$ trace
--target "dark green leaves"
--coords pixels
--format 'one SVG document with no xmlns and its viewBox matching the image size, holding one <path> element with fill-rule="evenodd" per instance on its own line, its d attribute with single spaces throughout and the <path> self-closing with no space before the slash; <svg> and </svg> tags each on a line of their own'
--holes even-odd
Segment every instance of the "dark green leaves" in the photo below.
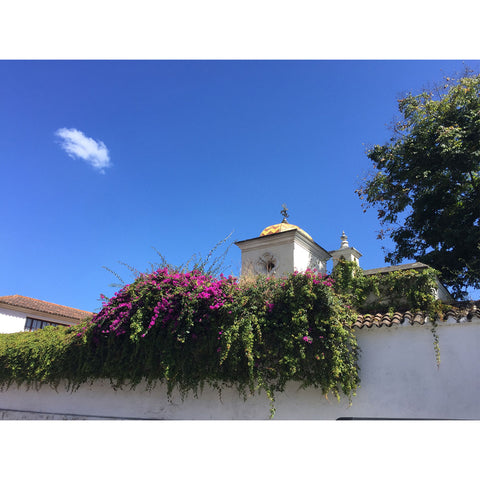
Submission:
<svg viewBox="0 0 480 480">
<path fill-rule="evenodd" d="M 463 297 L 466 286 L 480 287 L 480 75 L 471 75 L 456 80 L 448 79 L 443 87 L 416 95 L 408 95 L 399 101 L 399 109 L 402 117 L 394 127 L 395 136 L 383 146 L 376 145 L 367 154 L 378 173 L 365 181 L 357 192 L 365 205 L 376 207 L 381 224 L 385 226 L 396 246 L 394 251 L 388 253 L 385 260 L 396 264 L 405 259 L 414 259 L 428 264 L 440 272 L 444 285 L 452 287 L 456 296 Z"/>
</svg>

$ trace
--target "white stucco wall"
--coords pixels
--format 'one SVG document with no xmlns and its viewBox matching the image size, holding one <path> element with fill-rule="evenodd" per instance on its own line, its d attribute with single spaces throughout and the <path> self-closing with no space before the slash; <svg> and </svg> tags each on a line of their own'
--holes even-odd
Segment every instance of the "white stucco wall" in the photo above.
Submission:
<svg viewBox="0 0 480 480">
<path fill-rule="evenodd" d="M 9 333 L 24 332 L 26 320 L 27 317 L 57 324 L 62 324 L 67 326 L 74 322 L 74 321 L 52 315 L 44 314 L 33 311 L 29 313 L 24 312 L 11 309 L 1 308 L 0 306 L 0 333 Z"/>
<path fill-rule="evenodd" d="M 324 399 L 320 391 L 314 389 L 300 390 L 293 383 L 277 398 L 275 419 L 336 419 L 340 417 L 466 419 L 480 419 L 480 376 L 478 370 L 480 363 L 480 320 L 476 317 L 470 322 L 440 324 L 438 328 L 441 353 L 441 366 L 436 368 L 432 335 L 429 326 L 374 327 L 357 331 L 361 352 L 360 367 L 361 385 L 350 407 L 344 397 L 339 404 L 335 398 Z M 147 392 L 141 385 L 134 390 L 127 389 L 114 391 L 106 380 L 89 385 L 83 385 L 77 392 L 70 393 L 60 386 L 57 392 L 49 386 L 37 390 L 12 387 L 0 393 L 0 417 L 8 419 L 23 418 L 113 418 L 176 419 L 267 419 L 269 415 L 269 403 L 264 394 L 258 394 L 244 401 L 235 390 L 223 391 L 221 400 L 216 392 L 207 388 L 197 399 L 190 395 L 183 401 L 176 395 L 171 403 L 167 400 L 165 388 L 161 386 Z"/>
<path fill-rule="evenodd" d="M 302 242 L 295 241 L 294 248 L 294 271 L 303 272 L 308 269 L 314 269 L 324 274 L 326 273 L 326 258 L 321 258 L 320 255 L 319 249 L 310 248 Z"/>
<path fill-rule="evenodd" d="M 256 265 L 259 258 L 264 254 L 269 254 L 274 256 L 278 265 L 275 269 L 275 275 L 280 276 L 292 273 L 296 270 L 303 273 L 307 268 L 314 269 L 326 274 L 326 261 L 331 257 L 328 253 L 315 243 L 307 239 L 295 230 L 289 231 L 257 238 L 237 243 L 242 251 L 242 275 L 247 275 L 263 273 L 261 270 L 256 269 Z"/>
<path fill-rule="evenodd" d="M 440 300 L 445 303 L 451 303 L 453 300 L 453 298 L 446 288 L 442 285 L 438 279 L 437 278 L 436 284 L 437 282 L 437 288 L 435 291 L 435 298 Z"/>
<path fill-rule="evenodd" d="M 26 318 L 27 315 L 24 313 L 5 309 L 0 307 L 0 333 L 11 333 L 20 332 L 24 330 Z"/>
<path fill-rule="evenodd" d="M 256 268 L 256 264 L 260 256 L 266 253 L 273 255 L 279 264 L 275 269 L 275 273 L 277 276 L 293 272 L 293 243 L 287 242 L 283 242 L 281 243 L 271 244 L 242 251 L 242 275 L 257 275 L 258 273 Z"/>
</svg>

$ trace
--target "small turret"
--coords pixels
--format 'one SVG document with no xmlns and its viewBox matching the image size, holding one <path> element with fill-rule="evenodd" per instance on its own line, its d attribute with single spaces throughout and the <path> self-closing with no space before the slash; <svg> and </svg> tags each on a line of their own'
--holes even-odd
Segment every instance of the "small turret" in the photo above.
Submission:
<svg viewBox="0 0 480 480">
<path fill-rule="evenodd" d="M 335 267 L 339 260 L 343 259 L 347 261 L 354 261 L 359 266 L 359 258 L 363 255 L 359 251 L 354 248 L 349 246 L 348 237 L 343 230 L 341 237 L 341 247 L 337 250 L 331 251 L 328 253 L 332 256 L 333 262 L 333 267 Z"/>
</svg>

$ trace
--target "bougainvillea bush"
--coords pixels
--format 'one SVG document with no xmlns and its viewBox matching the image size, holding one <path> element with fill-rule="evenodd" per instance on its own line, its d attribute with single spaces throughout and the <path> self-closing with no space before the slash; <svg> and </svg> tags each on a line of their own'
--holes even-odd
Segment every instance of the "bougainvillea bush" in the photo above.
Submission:
<svg viewBox="0 0 480 480">
<path fill-rule="evenodd" d="M 152 273 L 139 275 L 132 284 L 126 285 L 110 299 L 105 298 L 100 312 L 83 325 L 66 329 L 50 327 L 36 332 L 5 335 L 0 340 L 0 385 L 7 386 L 12 382 L 32 384 L 47 383 L 58 385 L 61 380 L 67 380 L 69 388 L 73 389 L 85 382 L 100 378 L 109 378 L 115 388 L 125 385 L 135 386 L 145 380 L 149 388 L 160 382 L 167 384 L 169 396 L 176 387 L 183 396 L 189 392 L 197 395 L 205 384 L 215 388 L 236 387 L 244 395 L 261 390 L 273 401 L 275 393 L 283 390 L 288 381 L 297 381 L 303 387 L 317 387 L 324 393 L 353 395 L 359 381 L 357 363 L 358 351 L 355 337 L 351 328 L 356 314 L 335 295 L 332 279 L 315 272 L 295 273 L 280 279 L 260 277 L 239 281 L 231 276 L 215 278 L 197 271 L 181 272 L 161 267 Z"/>
</svg>

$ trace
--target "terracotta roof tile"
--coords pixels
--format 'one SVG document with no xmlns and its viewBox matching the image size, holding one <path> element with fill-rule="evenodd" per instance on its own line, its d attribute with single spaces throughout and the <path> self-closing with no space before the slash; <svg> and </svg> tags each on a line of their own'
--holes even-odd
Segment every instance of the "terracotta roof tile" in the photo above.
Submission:
<svg viewBox="0 0 480 480">
<path fill-rule="evenodd" d="M 81 321 L 88 317 L 92 317 L 92 312 L 85 311 L 36 299 L 19 295 L 11 295 L 9 296 L 0 296 L 0 306 L 14 307 L 28 309 L 41 313 L 55 315 L 79 321 Z"/>
<path fill-rule="evenodd" d="M 396 311 L 392 314 L 386 313 L 373 313 L 359 314 L 353 326 L 360 329 L 365 327 L 370 328 L 373 326 L 380 327 L 384 326 L 389 327 L 393 325 L 424 325 L 430 322 L 428 316 L 425 312 L 413 312 L 409 311 L 401 312 Z M 467 302 L 457 302 L 451 305 L 448 305 L 447 310 L 443 312 L 443 321 L 452 321 L 458 323 L 470 321 L 476 316 L 480 321 L 480 301 L 469 301 Z"/>
</svg>

